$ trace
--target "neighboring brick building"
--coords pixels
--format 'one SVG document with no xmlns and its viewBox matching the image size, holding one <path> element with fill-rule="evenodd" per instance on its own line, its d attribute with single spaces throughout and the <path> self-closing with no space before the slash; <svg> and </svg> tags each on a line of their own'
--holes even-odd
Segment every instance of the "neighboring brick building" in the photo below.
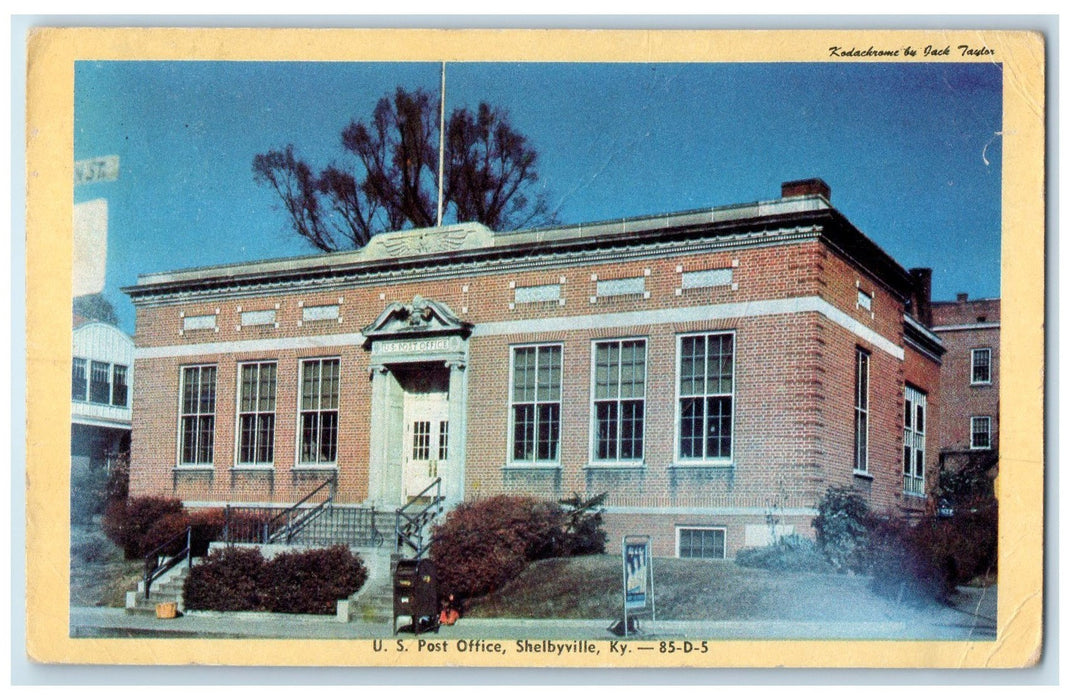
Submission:
<svg viewBox="0 0 1070 700">
<path fill-rule="evenodd" d="M 657 555 L 730 556 L 742 546 L 768 543 L 773 529 L 809 533 L 815 505 L 829 485 L 854 486 L 878 512 L 922 509 L 934 478 L 936 459 L 925 431 L 937 412 L 940 341 L 905 311 L 928 309 L 928 271 L 908 273 L 829 204 L 830 189 L 819 179 L 785 183 L 779 200 L 552 229 L 495 233 L 475 223 L 381 234 L 360 251 L 142 275 L 129 292 L 138 311 L 131 493 L 175 494 L 192 506 L 295 502 L 325 476 L 337 475 L 338 501 L 394 508 L 439 475 L 448 504 L 507 492 L 553 498 L 609 492 L 606 522 L 612 548 L 624 533 L 651 534 Z"/>
<path fill-rule="evenodd" d="M 941 378 L 941 390 L 945 407 L 934 444 L 939 449 L 941 469 L 959 470 L 971 463 L 989 469 L 995 468 L 998 453 L 1000 338 L 1000 299 L 969 299 L 967 294 L 961 292 L 954 301 L 932 303 L 933 328 L 947 348 Z"/>
</svg>

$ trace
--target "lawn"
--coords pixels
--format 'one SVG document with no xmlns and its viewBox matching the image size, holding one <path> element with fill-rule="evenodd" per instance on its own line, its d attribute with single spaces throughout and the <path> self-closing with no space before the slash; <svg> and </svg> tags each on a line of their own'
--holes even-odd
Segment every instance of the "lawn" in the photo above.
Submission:
<svg viewBox="0 0 1070 700">
<path fill-rule="evenodd" d="M 900 617 L 903 607 L 869 592 L 867 577 L 830 574 L 772 572 L 741 567 L 728 560 L 711 561 L 668 558 L 654 560 L 654 583 L 657 618 L 678 620 L 772 620 L 883 621 Z M 532 563 L 524 573 L 495 593 L 468 602 L 466 614 L 471 617 L 610 619 L 620 616 L 622 601 L 621 561 L 619 556 L 595 555 L 582 557 L 543 560 Z"/>
</svg>

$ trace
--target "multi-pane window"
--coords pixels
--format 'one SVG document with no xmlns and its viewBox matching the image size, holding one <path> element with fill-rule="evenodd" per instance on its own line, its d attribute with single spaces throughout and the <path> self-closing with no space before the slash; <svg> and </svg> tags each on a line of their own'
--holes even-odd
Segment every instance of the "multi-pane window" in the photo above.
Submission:
<svg viewBox="0 0 1070 700">
<path fill-rule="evenodd" d="M 925 487 L 924 466 L 925 462 L 926 394 L 908 385 L 905 389 L 904 416 L 903 468 L 904 492 L 913 495 L 924 495 Z"/>
<path fill-rule="evenodd" d="M 448 421 L 439 421 L 439 428 L 438 460 L 443 461 L 448 460 Z"/>
<path fill-rule="evenodd" d="M 303 361 L 301 367 L 300 426 L 301 433 L 300 460 L 301 464 L 332 464 L 336 461 L 337 445 L 339 382 L 339 359 L 316 359 Z"/>
<path fill-rule="evenodd" d="M 216 392 L 216 366 L 193 366 L 183 368 L 182 373 L 180 430 L 180 463 L 185 464 L 211 464 L 213 460 L 214 427 Z"/>
<path fill-rule="evenodd" d="M 113 406 L 126 407 L 128 399 L 128 388 L 127 377 L 128 367 L 121 365 L 113 365 L 112 370 L 113 374 L 112 397 L 111 402 Z"/>
<path fill-rule="evenodd" d="M 426 461 L 430 459 L 431 441 L 431 422 L 426 420 L 421 420 L 413 422 L 413 449 L 412 460 Z"/>
<path fill-rule="evenodd" d="M 991 384 L 991 348 L 978 348 L 971 351 L 971 363 L 972 367 L 971 376 L 971 384 Z"/>
<path fill-rule="evenodd" d="M 975 416 L 971 418 L 971 449 L 991 449 L 992 445 L 991 436 L 991 418 L 987 416 Z"/>
<path fill-rule="evenodd" d="M 269 464 L 273 462 L 277 368 L 276 362 L 260 362 L 240 365 L 239 427 L 239 455 L 238 462 L 242 464 Z"/>
<path fill-rule="evenodd" d="M 861 349 L 856 349 L 855 376 L 854 441 L 854 454 L 853 465 L 855 472 L 868 473 L 868 409 L 869 387 L 869 353 Z"/>
<path fill-rule="evenodd" d="M 562 347 L 557 345 L 515 347 L 513 351 L 513 377 L 511 389 L 512 443 L 511 461 L 515 463 L 557 462 L 559 458 L 561 400 L 561 377 Z"/>
<path fill-rule="evenodd" d="M 594 458 L 599 461 L 637 461 L 643 459 L 643 440 L 644 436 L 646 343 L 643 339 L 596 342 L 594 356 Z"/>
<path fill-rule="evenodd" d="M 730 333 L 709 334 L 682 336 L 679 340 L 679 430 L 678 455 L 681 460 L 700 461 L 727 460 L 731 458 L 732 449 L 734 372 L 734 336 Z"/>
<path fill-rule="evenodd" d="M 720 559 L 725 558 L 725 529 L 709 527 L 677 527 L 677 553 L 679 558 Z"/>
<path fill-rule="evenodd" d="M 89 402 L 105 404 L 110 403 L 111 397 L 111 378 L 110 374 L 111 367 L 108 363 L 93 361 L 90 364 L 90 383 L 89 387 L 90 395 Z"/>
<path fill-rule="evenodd" d="M 73 358 L 72 373 L 72 400 L 85 401 L 88 383 L 87 372 L 87 361 L 82 358 Z"/>
</svg>

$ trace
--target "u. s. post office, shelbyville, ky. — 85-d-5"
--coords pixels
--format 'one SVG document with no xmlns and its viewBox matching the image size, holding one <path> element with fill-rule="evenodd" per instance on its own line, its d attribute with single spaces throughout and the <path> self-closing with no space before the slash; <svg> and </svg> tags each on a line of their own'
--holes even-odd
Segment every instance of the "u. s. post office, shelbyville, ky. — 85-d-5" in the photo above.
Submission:
<svg viewBox="0 0 1070 700">
<path fill-rule="evenodd" d="M 829 486 L 854 486 L 875 510 L 895 514 L 922 510 L 935 482 L 937 450 L 926 444 L 926 427 L 938 423 L 941 340 L 931 332 L 930 271 L 905 269 L 831 206 L 829 186 L 817 179 L 783 183 L 780 199 L 616 221 L 504 233 L 470 223 L 380 234 L 361 250 L 143 275 L 128 289 L 137 311 L 130 494 L 178 497 L 189 507 L 293 505 L 318 484 L 332 479 L 335 511 L 369 506 L 391 513 L 437 479 L 446 506 L 505 493 L 555 499 L 606 492 L 605 522 L 611 551 L 626 533 L 650 534 L 656 555 L 722 557 L 790 532 L 809 534 L 816 505 Z"/>
</svg>

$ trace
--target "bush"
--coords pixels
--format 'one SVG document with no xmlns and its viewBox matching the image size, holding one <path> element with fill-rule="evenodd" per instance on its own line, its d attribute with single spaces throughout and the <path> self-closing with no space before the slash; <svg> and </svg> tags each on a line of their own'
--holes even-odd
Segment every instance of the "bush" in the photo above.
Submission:
<svg viewBox="0 0 1070 700">
<path fill-rule="evenodd" d="M 183 599 L 186 609 L 229 611 L 250 611 L 265 610 L 262 592 L 269 581 L 264 581 L 265 563 L 259 549 L 229 547 L 212 552 L 199 564 L 191 567 L 184 584 Z"/>
<path fill-rule="evenodd" d="M 842 487 L 830 487 L 818 504 L 818 516 L 811 522 L 817 533 L 817 543 L 822 552 L 836 570 L 840 572 L 860 572 L 866 570 L 869 532 L 872 521 L 868 506 L 860 495 L 848 488 Z"/>
<path fill-rule="evenodd" d="M 224 514 L 222 509 L 210 509 L 190 512 L 189 524 L 192 528 L 191 535 L 191 556 L 200 557 L 206 556 L 210 543 L 221 540 L 224 527 Z"/>
<path fill-rule="evenodd" d="M 997 514 L 995 504 L 956 512 L 952 518 L 944 519 L 929 515 L 913 525 L 898 520 L 880 524 L 874 531 L 871 573 L 873 590 L 882 595 L 911 602 L 946 601 L 959 585 L 967 583 L 974 578 L 994 570 L 997 552 L 996 524 Z"/>
<path fill-rule="evenodd" d="M 739 550 L 735 558 L 736 564 L 751 568 L 758 568 L 776 571 L 807 572 L 826 572 L 831 567 L 813 540 L 797 535 L 789 535 L 780 538 L 773 544 L 763 547 L 752 547 Z"/>
<path fill-rule="evenodd" d="M 162 516 L 145 534 L 138 545 L 138 550 L 145 556 L 166 544 L 170 545 L 158 554 L 165 555 L 174 555 L 183 549 L 187 543 L 185 537 L 181 537 L 190 524 L 190 516 L 184 509 L 179 512 L 168 513 Z"/>
<path fill-rule="evenodd" d="M 166 516 L 185 513 L 181 500 L 147 496 L 135 498 L 128 501 L 115 501 L 108 506 L 102 524 L 105 532 L 111 540 L 123 549 L 126 559 L 139 558 L 144 556 L 163 540 L 157 539 L 164 536 L 159 530 L 150 538 L 149 534 Z M 157 544 L 146 548 L 152 541 Z"/>
<path fill-rule="evenodd" d="M 361 587 L 367 579 L 367 572 L 362 561 L 342 544 L 330 548 L 281 554 L 266 562 L 258 549 L 228 547 L 209 554 L 202 563 L 192 568 L 184 583 L 184 601 L 187 609 L 227 611 L 262 611 L 292 613 L 334 614 L 337 600 L 347 598 Z"/>
<path fill-rule="evenodd" d="M 531 560 L 604 550 L 605 534 L 601 530 L 601 518 L 593 519 L 593 512 L 586 518 L 574 519 L 558 504 L 533 498 L 503 495 L 477 502 L 461 504 L 448 515 L 444 523 L 434 529 L 431 555 L 436 567 L 440 592 L 455 595 L 459 600 L 487 594 L 497 589 L 520 573 Z"/>
<path fill-rule="evenodd" d="M 603 519 L 601 508 L 608 494 L 603 493 L 588 500 L 575 493 L 569 498 L 559 502 L 566 508 L 565 545 L 570 556 L 604 553 L 607 536 L 603 528 Z"/>
<path fill-rule="evenodd" d="M 267 562 L 265 577 L 269 583 L 263 594 L 263 604 L 269 611 L 289 613 L 335 614 L 337 600 L 344 599 L 362 587 L 367 577 L 367 572 L 362 561 L 343 545 L 336 545 L 329 548 L 302 552 L 280 554 Z"/>
</svg>

